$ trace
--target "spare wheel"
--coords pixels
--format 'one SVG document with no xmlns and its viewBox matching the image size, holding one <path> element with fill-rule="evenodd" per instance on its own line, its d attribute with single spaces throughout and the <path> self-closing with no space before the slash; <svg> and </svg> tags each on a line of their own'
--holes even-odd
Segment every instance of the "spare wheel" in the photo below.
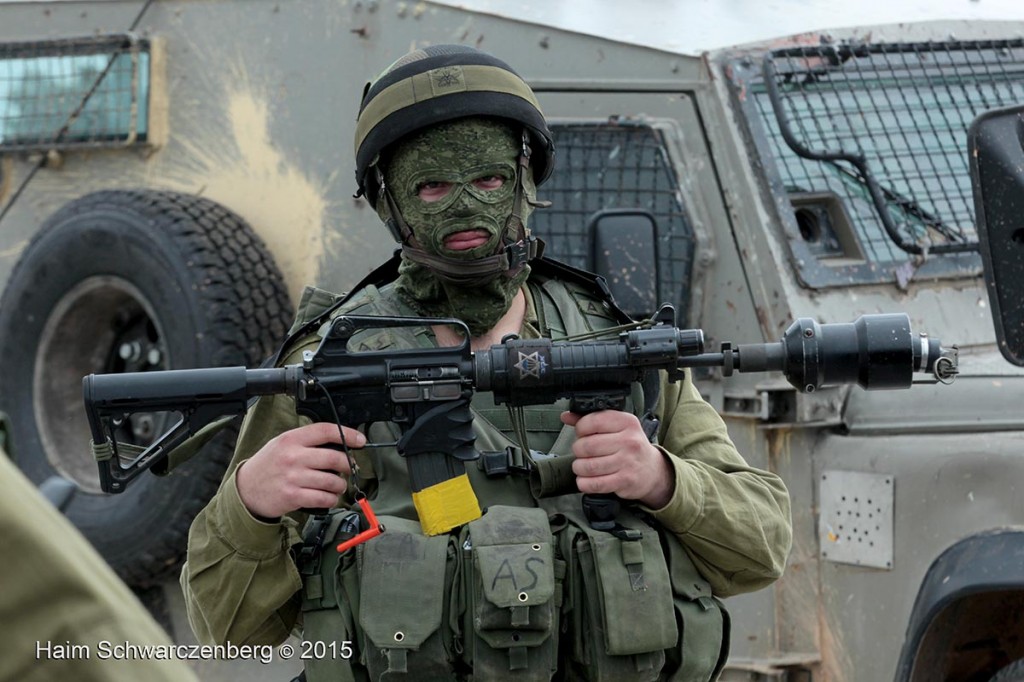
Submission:
<svg viewBox="0 0 1024 682">
<path fill-rule="evenodd" d="M 176 572 L 182 561 L 190 522 L 217 488 L 232 452 L 237 426 L 219 435 L 196 457 L 164 478 L 145 473 L 119 495 L 102 494 L 90 444 L 82 397 L 82 377 L 86 374 L 258 364 L 285 335 L 292 313 L 281 274 L 260 238 L 241 218 L 210 200 L 169 191 L 100 191 L 70 202 L 46 222 L 21 256 L 0 299 L 0 407 L 11 417 L 11 454 L 24 473 L 38 484 L 56 473 L 74 480 L 81 489 L 65 513 L 125 580 L 137 586 L 148 586 Z M 152 440 L 166 424 L 164 415 L 140 415 L 130 423 L 130 437 L 140 445 Z"/>
</svg>

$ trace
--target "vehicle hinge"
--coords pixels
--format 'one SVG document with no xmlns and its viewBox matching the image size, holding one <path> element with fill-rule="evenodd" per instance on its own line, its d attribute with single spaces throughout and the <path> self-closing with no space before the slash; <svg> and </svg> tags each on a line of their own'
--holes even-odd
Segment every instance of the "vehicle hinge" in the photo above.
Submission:
<svg viewBox="0 0 1024 682">
<path fill-rule="evenodd" d="M 759 385 L 754 392 L 724 392 L 722 411 L 723 415 L 755 419 L 767 425 L 774 427 L 798 425 L 807 426 L 835 425 L 841 423 L 842 411 L 846 392 L 841 388 L 828 388 L 809 394 L 799 392 L 787 384 L 783 386 L 775 385 Z"/>
<path fill-rule="evenodd" d="M 744 658 L 731 658 L 728 662 L 721 678 L 721 682 L 814 682 L 817 678 L 814 673 L 820 663 L 820 655 L 813 653 L 782 654 L 774 657 Z"/>
<path fill-rule="evenodd" d="M 722 413 L 726 415 L 753 418 L 762 421 L 768 421 L 771 414 L 772 401 L 769 391 L 761 391 L 754 393 L 724 393 Z"/>
</svg>

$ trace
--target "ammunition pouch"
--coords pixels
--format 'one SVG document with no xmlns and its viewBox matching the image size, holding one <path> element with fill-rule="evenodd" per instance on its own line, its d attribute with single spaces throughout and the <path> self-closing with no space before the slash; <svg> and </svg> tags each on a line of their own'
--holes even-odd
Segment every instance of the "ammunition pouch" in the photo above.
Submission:
<svg viewBox="0 0 1024 682">
<path fill-rule="evenodd" d="M 418 522 L 394 517 L 379 517 L 387 532 L 357 547 L 359 570 L 359 621 L 363 634 L 363 659 L 371 680 L 384 680 L 407 674 L 413 679 L 442 679 L 454 677 L 451 632 L 445 625 L 456 566 L 454 540 L 450 535 L 424 536 Z"/>
<path fill-rule="evenodd" d="M 717 678 L 728 654 L 729 616 L 674 536 L 657 530 L 627 508 L 620 511 L 616 533 L 593 530 L 579 509 L 579 495 L 559 497 L 544 509 L 495 505 L 457 533 L 426 537 L 417 522 L 390 516 L 379 517 L 387 532 L 339 556 L 333 547 L 358 530 L 357 513 L 342 509 L 310 522 L 299 562 L 303 580 L 303 638 L 310 642 L 349 643 L 355 659 L 325 658 L 305 660 L 307 680 L 455 679 L 459 678 L 536 680 L 563 679 L 704 682 Z M 320 551 L 310 551 L 314 534 Z"/>
<path fill-rule="evenodd" d="M 365 679 L 376 680 L 413 679 L 455 679 L 452 630 L 447 625 L 453 585 L 457 568 L 454 538 L 448 535 L 429 537 L 423 535 L 418 522 L 389 516 L 381 516 L 377 519 L 387 529 L 385 533 L 341 555 L 334 549 L 341 537 L 332 537 L 328 532 L 320 563 L 321 582 L 304 576 L 303 637 L 305 641 L 349 641 L 365 673 L 355 677 L 351 660 L 305 660 L 307 680 Z M 331 515 L 355 515 L 353 511 L 336 510 Z M 302 573 L 308 573 L 303 562 Z"/>
<path fill-rule="evenodd" d="M 565 638 L 561 658 L 561 667 L 568 667 L 567 679 L 606 680 L 662 680 L 706 682 L 718 678 L 728 655 L 729 619 L 726 611 L 697 570 L 676 537 L 664 531 L 660 532 L 626 506 L 616 518 L 621 530 L 611 533 L 592 529 L 579 508 L 579 495 L 542 501 L 550 511 L 558 554 L 568 562 L 563 609 Z"/>
<path fill-rule="evenodd" d="M 492 506 L 484 516 L 466 525 L 459 538 L 463 554 L 462 582 L 466 600 L 464 627 L 466 641 L 465 660 L 471 665 L 475 679 L 549 680 L 558 668 L 559 613 L 566 563 L 556 557 L 547 515 L 542 509 L 501 506 Z"/>
<path fill-rule="evenodd" d="M 678 645 L 667 651 L 667 670 L 673 671 L 665 678 L 673 682 L 704 682 L 717 679 L 724 667 L 729 653 L 730 629 L 730 620 L 728 612 L 718 598 L 714 597 L 709 583 L 701 577 L 679 540 L 671 533 L 663 533 L 663 543 L 667 551 L 672 584 L 672 603 L 676 619 L 681 631 Z"/>
<path fill-rule="evenodd" d="M 668 569 L 657 532 L 629 513 L 620 513 L 618 519 L 622 529 L 618 535 L 592 529 L 580 510 L 560 514 L 564 527 L 559 533 L 559 550 L 569 563 L 569 587 L 568 602 L 572 665 L 581 678 L 598 681 L 659 679 L 666 660 L 665 651 L 678 643 L 678 628 L 672 609 L 672 587 Z"/>
</svg>

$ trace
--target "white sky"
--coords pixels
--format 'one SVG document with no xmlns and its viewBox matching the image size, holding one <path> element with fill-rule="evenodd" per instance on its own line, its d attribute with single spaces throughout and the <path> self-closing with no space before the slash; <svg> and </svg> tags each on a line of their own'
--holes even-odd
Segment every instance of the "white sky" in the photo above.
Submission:
<svg viewBox="0 0 1024 682">
<path fill-rule="evenodd" d="M 432 0 L 437 4 L 461 7 L 553 26 L 575 32 L 601 36 L 686 54 L 697 54 L 718 48 L 760 41 L 804 32 L 892 24 L 903 22 L 981 20 L 1006 21 L 1024 21 L 1024 0 Z"/>
</svg>

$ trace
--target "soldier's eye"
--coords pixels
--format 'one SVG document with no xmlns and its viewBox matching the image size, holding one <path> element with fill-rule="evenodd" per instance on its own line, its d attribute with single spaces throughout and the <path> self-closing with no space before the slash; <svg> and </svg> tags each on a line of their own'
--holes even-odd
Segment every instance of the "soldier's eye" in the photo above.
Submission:
<svg viewBox="0 0 1024 682">
<path fill-rule="evenodd" d="M 450 192 L 452 187 L 452 183 L 441 181 L 429 181 L 420 184 L 417 188 L 417 195 L 423 202 L 434 202 L 440 200 Z"/>
<path fill-rule="evenodd" d="M 500 175 L 489 175 L 474 180 L 473 183 L 474 187 L 483 191 L 492 191 L 502 187 L 505 181 L 504 177 Z"/>
</svg>

